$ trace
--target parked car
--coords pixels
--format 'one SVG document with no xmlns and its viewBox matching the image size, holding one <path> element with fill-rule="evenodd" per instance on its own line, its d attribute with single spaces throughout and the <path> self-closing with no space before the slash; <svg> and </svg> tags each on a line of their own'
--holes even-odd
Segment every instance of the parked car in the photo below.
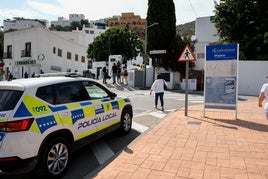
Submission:
<svg viewBox="0 0 268 179">
<path fill-rule="evenodd" d="M 10 81 L 0 81 L 0 173 L 9 174 L 23 173 L 33 171 L 39 175 L 50 177 L 58 177 L 63 175 L 68 168 L 72 152 L 83 146 L 88 144 L 113 131 L 117 130 L 123 134 L 127 134 L 131 131 L 133 111 L 129 98 L 117 95 L 93 79 L 78 77 L 56 77 L 45 77 L 22 79 L 18 79 Z"/>
</svg>

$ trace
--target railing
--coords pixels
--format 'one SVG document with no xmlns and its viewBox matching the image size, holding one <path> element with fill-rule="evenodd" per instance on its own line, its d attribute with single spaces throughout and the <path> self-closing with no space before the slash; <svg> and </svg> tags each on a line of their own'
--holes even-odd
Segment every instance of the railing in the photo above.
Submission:
<svg viewBox="0 0 268 179">
<path fill-rule="evenodd" d="M 31 57 L 31 51 L 21 50 L 21 57 Z"/>
<path fill-rule="evenodd" d="M 3 55 L 3 59 L 12 59 L 12 53 L 8 52 L 4 52 Z"/>
</svg>

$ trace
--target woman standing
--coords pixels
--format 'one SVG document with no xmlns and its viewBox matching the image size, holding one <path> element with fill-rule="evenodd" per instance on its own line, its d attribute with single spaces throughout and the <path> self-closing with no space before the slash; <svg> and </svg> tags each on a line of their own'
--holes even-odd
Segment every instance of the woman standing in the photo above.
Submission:
<svg viewBox="0 0 268 179">
<path fill-rule="evenodd" d="M 128 72 L 126 67 L 124 67 L 123 72 L 122 76 L 123 75 L 122 81 L 124 85 L 128 85 Z"/>
<path fill-rule="evenodd" d="M 159 74 L 158 73 L 157 78 L 154 82 L 151 87 L 150 94 L 151 95 L 153 90 L 155 93 L 155 108 L 157 108 L 158 102 L 158 98 L 160 98 L 161 108 L 162 111 L 164 111 L 164 98 L 163 100 L 164 92 L 164 88 L 165 84 L 167 87 L 167 84 L 163 78 L 162 80 L 162 76 L 163 75 Z"/>
</svg>

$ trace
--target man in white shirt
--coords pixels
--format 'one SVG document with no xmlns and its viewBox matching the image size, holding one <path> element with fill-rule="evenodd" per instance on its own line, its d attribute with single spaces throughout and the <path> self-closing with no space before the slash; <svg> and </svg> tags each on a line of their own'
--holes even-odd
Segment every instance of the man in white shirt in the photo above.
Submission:
<svg viewBox="0 0 268 179">
<path fill-rule="evenodd" d="M 264 111 L 266 116 L 267 121 L 268 120 L 268 76 L 266 76 L 267 82 L 267 83 L 263 84 L 262 89 L 261 87 L 260 93 L 258 99 L 259 108 L 260 107 L 262 107 L 262 103 L 265 99 Z"/>
</svg>

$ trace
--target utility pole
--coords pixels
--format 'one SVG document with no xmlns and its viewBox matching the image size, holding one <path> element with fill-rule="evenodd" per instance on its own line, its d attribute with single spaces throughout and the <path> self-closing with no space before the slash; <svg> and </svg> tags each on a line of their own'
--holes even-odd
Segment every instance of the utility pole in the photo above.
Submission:
<svg viewBox="0 0 268 179">
<path fill-rule="evenodd" d="M 144 48 L 145 49 L 144 56 L 143 65 L 144 63 L 144 69 L 143 82 L 143 86 L 145 90 L 146 87 L 146 70 L 147 54 L 147 32 L 148 28 L 155 26 L 159 24 L 158 22 L 154 22 L 154 23 L 148 26 L 148 22 L 146 21 L 145 33 L 145 37 Z"/>
</svg>

